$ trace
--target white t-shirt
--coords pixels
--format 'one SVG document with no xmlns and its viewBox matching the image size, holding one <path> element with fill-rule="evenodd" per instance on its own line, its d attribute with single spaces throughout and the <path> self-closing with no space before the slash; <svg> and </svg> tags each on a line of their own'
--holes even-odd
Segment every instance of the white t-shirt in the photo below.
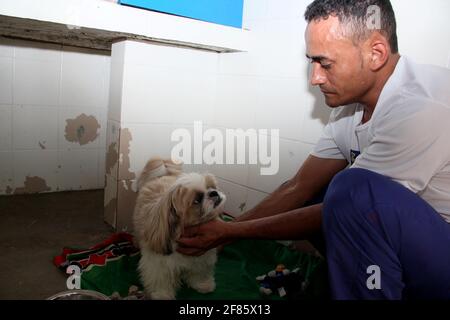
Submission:
<svg viewBox="0 0 450 320">
<path fill-rule="evenodd" d="M 426 201 L 450 223 L 450 70 L 433 66 L 415 64 L 406 57 L 401 57 L 394 71 L 382 91 L 370 122 L 362 124 L 363 108 L 359 103 L 333 109 L 329 122 L 325 127 L 323 134 L 312 153 L 315 157 L 331 159 L 347 159 L 353 168 L 364 168 L 389 177 L 398 182 L 420 196 Z"/>
</svg>

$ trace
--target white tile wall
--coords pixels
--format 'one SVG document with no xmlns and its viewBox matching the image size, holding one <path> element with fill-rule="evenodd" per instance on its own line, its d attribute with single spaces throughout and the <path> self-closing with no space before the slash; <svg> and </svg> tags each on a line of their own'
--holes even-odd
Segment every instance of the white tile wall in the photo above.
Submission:
<svg viewBox="0 0 450 320">
<path fill-rule="evenodd" d="M 218 66 L 218 57 L 216 53 L 211 52 L 165 45 L 148 45 L 147 43 L 136 41 L 126 41 L 125 65 L 144 65 L 163 68 L 161 69 L 172 69 L 190 71 L 198 73 L 205 73 L 216 74 Z"/>
<path fill-rule="evenodd" d="M 242 185 L 248 185 L 249 168 L 249 164 L 215 164 L 210 167 L 210 171 L 217 176 L 227 180 L 235 182 Z"/>
<path fill-rule="evenodd" d="M 107 96 L 109 79 L 105 79 L 108 75 L 106 71 L 109 66 L 107 63 L 107 56 L 100 54 L 94 50 L 76 49 L 69 47 L 65 47 L 62 52 L 62 69 L 61 92 L 61 105 L 68 106 L 83 106 L 107 108 Z"/>
<path fill-rule="evenodd" d="M 221 179 L 219 177 L 218 182 L 218 186 L 225 194 L 227 198 L 224 209 L 225 213 L 235 216 L 242 214 L 246 210 L 247 188 Z"/>
<path fill-rule="evenodd" d="M 122 95 L 123 91 L 124 69 L 125 44 L 125 40 L 121 42 L 115 43 L 112 46 L 112 52 L 110 62 L 110 75 L 108 109 L 108 119 L 113 120 L 120 122 L 121 120 Z"/>
<path fill-rule="evenodd" d="M 14 178 L 14 168 L 13 164 L 14 164 L 12 152 L 0 151 L 0 194 L 5 194 L 6 192 L 7 187 L 9 187 L 11 192 L 13 191 L 15 187 Z"/>
<path fill-rule="evenodd" d="M 47 185 L 51 188 L 51 191 L 56 191 L 58 184 L 58 154 L 56 149 L 49 149 L 47 150 L 34 150 L 14 151 L 13 155 L 14 171 L 14 180 L 15 188 L 23 187 L 27 176 L 33 177 L 37 176 L 45 180 Z"/>
<path fill-rule="evenodd" d="M 254 117 L 257 107 L 259 86 L 258 85 L 258 79 L 252 76 L 230 75 L 219 75 L 217 82 L 217 94 L 214 112 L 213 125 L 229 128 L 239 128 L 246 129 L 255 127 Z"/>
<path fill-rule="evenodd" d="M 266 40 L 262 45 L 263 47 L 261 53 L 257 56 L 258 66 L 262 71 L 264 75 L 274 76 L 295 77 L 303 77 L 302 70 L 302 65 L 306 63 L 306 59 L 304 53 L 304 49 L 303 32 L 305 24 L 301 19 L 295 20 L 290 19 L 288 20 L 268 20 L 265 25 L 264 35 Z"/>
<path fill-rule="evenodd" d="M 196 120 L 202 120 L 206 123 L 211 123 L 215 94 L 215 83 L 216 79 L 215 75 L 190 71 L 186 71 L 179 69 L 163 68 L 151 66 L 145 66 L 132 65 L 126 66 L 124 80 L 124 87 L 122 111 L 122 121 L 134 123 L 169 123 L 192 124 Z"/>
<path fill-rule="evenodd" d="M 107 56 L 104 56 L 105 61 L 104 72 L 105 74 L 103 78 L 104 81 L 103 86 L 103 101 L 101 105 L 107 111 L 109 110 L 110 98 L 110 88 L 111 68 L 111 56 L 109 55 L 105 55 Z M 108 111 L 106 114 L 108 115 Z"/>
<path fill-rule="evenodd" d="M 304 106 L 304 95 L 300 89 L 300 85 L 303 81 L 299 78 L 289 78 L 261 77 L 259 80 L 259 97 L 258 106 L 255 115 L 255 124 L 257 129 L 276 129 L 280 130 L 280 137 L 291 139 L 300 140 L 301 136 L 301 132 L 305 109 Z"/>
<path fill-rule="evenodd" d="M 45 106 L 58 106 L 61 74 L 61 60 L 56 58 L 54 61 L 15 58 L 13 91 L 14 97 L 14 104 L 42 105 Z"/>
<path fill-rule="evenodd" d="M 246 53 L 253 55 L 257 60 L 264 52 L 264 50 L 267 46 L 266 27 L 268 19 L 254 19 L 244 22 L 248 27 L 251 32 L 251 37 L 249 37 L 248 42 L 249 49 Z M 257 70 L 258 74 L 264 74 L 263 70 Z M 258 68 L 259 69 L 259 65 Z"/>
<path fill-rule="evenodd" d="M 57 62 L 61 62 L 61 51 L 62 47 L 61 45 L 45 43 L 17 40 L 14 42 L 15 48 L 15 58 L 20 59 L 24 59 L 38 61 Z"/>
<path fill-rule="evenodd" d="M 247 21 L 254 20 L 258 20 L 267 19 L 268 5 L 269 0 L 245 0 L 244 2 L 243 13 L 243 27 L 245 28 L 245 24 Z"/>
<path fill-rule="evenodd" d="M 293 0 L 281 0 L 273 1 L 268 0 L 268 6 L 267 11 L 268 9 L 267 19 L 297 19 L 303 17 L 304 11 L 305 1 Z"/>
<path fill-rule="evenodd" d="M 235 75 L 237 74 L 242 75 L 258 75 L 259 70 L 256 62 L 255 55 L 249 52 L 237 52 L 235 53 L 225 53 L 219 54 L 219 75 Z"/>
<path fill-rule="evenodd" d="M 268 193 L 272 192 L 281 184 L 295 175 L 303 162 L 308 156 L 312 149 L 313 145 L 291 140 L 280 139 L 279 170 L 276 175 L 261 175 L 260 165 L 250 165 L 248 186 L 256 190 Z"/>
<path fill-rule="evenodd" d="M 99 154 L 97 149 L 58 149 L 58 167 L 60 165 L 58 177 L 58 185 L 61 190 L 81 190 L 98 188 L 99 170 L 99 164 L 98 160 Z"/>
<path fill-rule="evenodd" d="M 53 149 L 57 149 L 58 125 L 58 107 L 31 106 L 17 105 L 13 107 L 13 146 L 14 150 L 22 150 Z"/>
<path fill-rule="evenodd" d="M 324 97 L 315 87 L 311 92 L 304 94 L 304 102 L 302 106 L 304 110 L 305 115 L 303 125 L 302 124 L 300 139 L 298 140 L 308 143 L 315 144 L 320 137 L 322 133 L 324 127 L 328 122 L 330 114 L 332 109 L 327 107 L 326 108 Z"/>
<path fill-rule="evenodd" d="M 234 139 L 234 155 L 234 159 L 233 163 L 227 164 L 226 153 L 227 155 L 227 137 L 225 128 L 208 127 L 203 130 L 210 130 L 208 129 L 218 130 L 217 133 L 221 135 L 223 144 L 219 151 L 223 153 L 222 156 L 222 164 L 212 164 L 208 166 L 209 171 L 218 177 L 222 178 L 225 180 L 232 181 L 238 184 L 243 185 L 247 185 L 248 181 L 248 175 L 249 165 L 247 159 L 245 164 L 238 164 L 237 158 L 238 156 L 238 151 L 237 149 L 238 143 L 237 139 Z M 248 160 L 249 144 L 248 139 L 245 142 L 245 156 Z M 203 150 L 212 142 L 203 142 Z"/>
<path fill-rule="evenodd" d="M 6 38 L 1 38 L 0 36 L 0 57 L 14 57 L 14 41 Z"/>
<path fill-rule="evenodd" d="M 448 26 L 448 19 L 446 13 L 450 12 L 450 2 L 443 0 L 435 0 L 430 2 L 426 2 L 418 0 L 402 1 L 391 1 L 396 14 L 397 24 L 397 31 L 399 43 L 399 49 L 401 54 L 406 55 L 421 63 L 433 64 L 446 67 L 448 55 L 450 51 L 450 42 L 443 39 L 450 39 L 450 29 Z M 420 28 L 416 27 L 420 23 Z"/>
<path fill-rule="evenodd" d="M 54 192 L 71 189 L 79 189 L 104 188 L 104 164 L 106 144 L 106 126 L 109 86 L 109 55 L 102 52 L 63 47 L 58 45 L 0 38 L 0 168 L 0 194 L 6 194 L 6 186 L 12 187 L 12 193 L 17 188 L 23 188 L 26 176 L 38 176 L 44 179 Z M 74 118 L 82 113 L 95 116 L 100 123 L 99 136 L 94 142 L 84 146 L 66 141 L 64 135 L 67 118 Z"/>
<path fill-rule="evenodd" d="M 12 145 L 12 113 L 13 107 L 9 105 L 0 105 L 0 151 L 11 151 Z"/>
<path fill-rule="evenodd" d="M 0 56 L 0 84 L 1 82 L 0 91 L 0 103 L 5 104 L 12 104 L 13 100 L 13 58 L 10 57 Z M 7 54 L 7 50 L 5 48 L 4 52 L 5 56 Z"/>
</svg>

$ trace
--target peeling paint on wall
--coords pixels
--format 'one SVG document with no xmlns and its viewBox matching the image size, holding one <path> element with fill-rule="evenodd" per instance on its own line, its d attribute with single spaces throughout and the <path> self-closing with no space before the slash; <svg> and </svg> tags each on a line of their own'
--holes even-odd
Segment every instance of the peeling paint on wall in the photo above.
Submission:
<svg viewBox="0 0 450 320">
<path fill-rule="evenodd" d="M 104 194 L 104 206 L 105 206 L 117 198 L 117 182 L 113 177 L 109 176 L 107 176 L 105 189 Z"/>
<path fill-rule="evenodd" d="M 84 145 L 94 141 L 99 135 L 97 132 L 100 127 L 100 124 L 94 116 L 88 116 L 84 113 L 74 119 L 66 119 L 65 137 L 67 141 L 79 143 L 80 145 Z"/>
<path fill-rule="evenodd" d="M 118 231 L 132 231 L 132 218 L 137 195 L 136 189 L 134 187 L 133 182 L 136 177 L 135 173 L 130 171 L 130 142 L 132 138 L 131 132 L 128 128 L 120 129 L 119 138 L 119 148 L 116 142 L 110 144 L 108 148 L 105 167 L 106 171 L 106 177 L 105 200 L 104 213 L 105 221 L 113 226 Z M 114 175 L 118 172 L 118 176 Z"/>
<path fill-rule="evenodd" d="M 108 150 L 106 156 L 106 165 L 105 163 L 106 170 L 106 174 L 112 174 L 113 172 L 113 168 L 116 164 L 117 166 L 118 158 L 117 145 L 114 141 L 108 148 Z"/>
<path fill-rule="evenodd" d="M 18 188 L 15 189 L 14 194 L 34 193 L 38 193 L 46 191 L 50 191 L 52 189 L 48 186 L 47 185 L 46 180 L 40 177 L 36 176 L 33 177 L 27 176 L 25 181 L 24 183 L 24 187 Z"/>
<path fill-rule="evenodd" d="M 104 206 L 104 220 L 110 225 L 114 228 L 116 227 L 116 220 L 115 220 L 117 208 L 117 203 L 116 199 L 112 199 L 109 203 Z"/>
<path fill-rule="evenodd" d="M 120 131 L 120 147 L 119 170 L 119 180 L 132 180 L 136 178 L 135 172 L 130 172 L 130 160 L 129 156 L 130 152 L 130 142 L 132 139 L 131 133 L 128 128 L 125 128 Z"/>
<path fill-rule="evenodd" d="M 117 213 L 118 211 L 116 226 L 118 231 L 123 231 L 132 232 L 133 228 L 132 219 L 135 205 L 137 196 L 137 192 L 133 190 L 132 185 L 132 181 L 128 180 L 123 180 L 118 182 L 118 202 Z"/>
<path fill-rule="evenodd" d="M 105 179 L 104 202 L 104 218 L 105 222 L 115 228 L 116 226 L 117 202 L 117 180 L 113 177 L 109 175 L 105 175 Z"/>
</svg>

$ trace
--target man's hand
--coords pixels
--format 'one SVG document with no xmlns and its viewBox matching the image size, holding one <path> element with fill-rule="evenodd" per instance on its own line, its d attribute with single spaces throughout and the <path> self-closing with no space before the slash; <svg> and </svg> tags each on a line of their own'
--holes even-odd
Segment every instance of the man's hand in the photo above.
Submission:
<svg viewBox="0 0 450 320">
<path fill-rule="evenodd" d="M 228 223 L 220 220 L 213 220 L 202 224 L 186 228 L 178 241 L 178 245 L 177 251 L 186 255 L 199 256 L 211 249 L 223 244 L 228 240 L 226 231 L 230 228 Z"/>
</svg>

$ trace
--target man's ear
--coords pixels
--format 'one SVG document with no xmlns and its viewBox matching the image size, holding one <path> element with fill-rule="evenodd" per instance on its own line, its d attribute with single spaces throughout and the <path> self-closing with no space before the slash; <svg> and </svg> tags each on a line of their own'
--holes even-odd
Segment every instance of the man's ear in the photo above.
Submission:
<svg viewBox="0 0 450 320">
<path fill-rule="evenodd" d="M 369 63 L 370 69 L 375 72 L 379 70 L 385 66 L 388 60 L 390 53 L 390 48 L 389 44 L 387 40 L 381 33 L 377 32 L 373 32 L 371 36 L 369 37 L 368 41 L 370 58 Z"/>
</svg>

